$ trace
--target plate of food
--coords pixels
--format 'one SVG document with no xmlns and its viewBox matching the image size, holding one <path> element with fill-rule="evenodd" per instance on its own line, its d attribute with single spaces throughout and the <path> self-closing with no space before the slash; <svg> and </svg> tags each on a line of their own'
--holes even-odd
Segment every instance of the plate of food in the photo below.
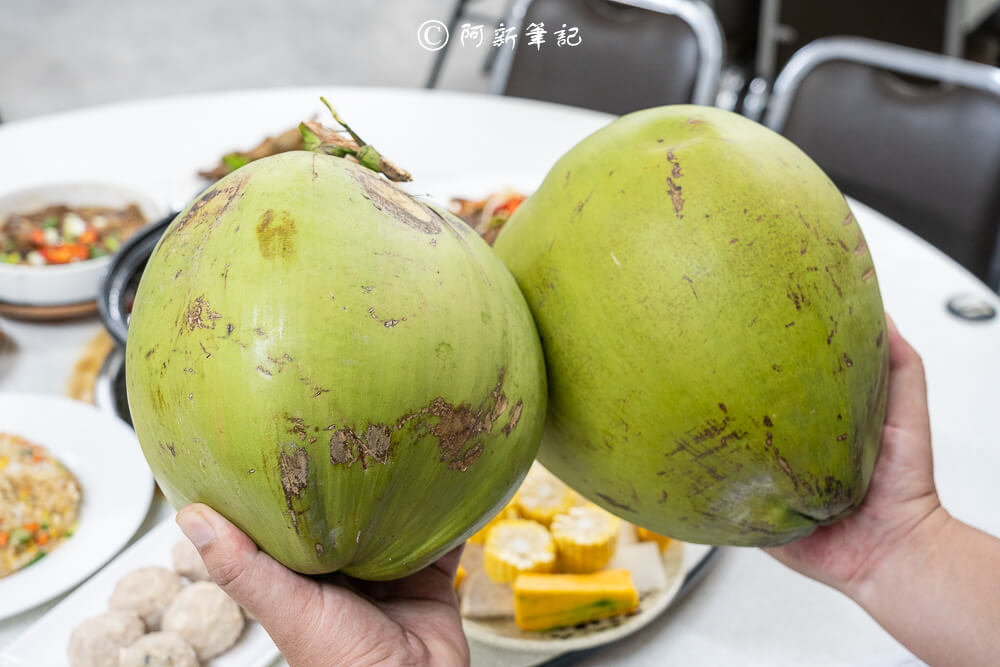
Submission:
<svg viewBox="0 0 1000 667">
<path fill-rule="evenodd" d="M 465 631 L 471 640 L 504 650 L 551 655 L 596 647 L 619 639 L 649 624 L 701 578 L 718 548 L 680 542 L 627 523 L 582 498 L 536 462 L 513 500 L 467 543 L 456 583 Z M 492 245 L 502 227 L 531 192 L 526 176 L 506 174 L 491 180 L 504 186 L 482 187 L 483 178 L 468 183 L 454 180 L 416 184 L 410 191 L 443 203 Z"/>
<path fill-rule="evenodd" d="M 511 502 L 467 543 L 456 582 L 465 633 L 472 640 L 506 650 L 559 653 L 590 648 L 615 641 L 642 628 L 664 611 L 678 595 L 688 577 L 712 556 L 712 547 L 683 543 L 631 525 L 582 498 L 536 462 Z"/>
<path fill-rule="evenodd" d="M 175 667 L 261 667 L 273 664 L 280 654 L 264 628 L 250 618 L 217 586 L 208 580 L 208 574 L 196 550 L 183 535 L 172 517 L 161 522 L 38 620 L 0 654 L 0 666 L 5 667 L 121 665 L 171 664 Z"/>
<path fill-rule="evenodd" d="M 132 430 L 121 421 L 89 405 L 63 397 L 32 394 L 0 393 L 0 620 L 40 604 L 72 588 L 103 565 L 129 541 L 144 520 L 152 499 L 153 479 Z"/>
<path fill-rule="evenodd" d="M 111 257 L 122 244 L 149 222 L 158 219 L 166 211 L 145 194 L 120 186 L 101 183 L 48 184 L 0 195 L 0 302 L 24 306 L 62 306 L 92 301 L 96 298 L 100 281 Z"/>
</svg>

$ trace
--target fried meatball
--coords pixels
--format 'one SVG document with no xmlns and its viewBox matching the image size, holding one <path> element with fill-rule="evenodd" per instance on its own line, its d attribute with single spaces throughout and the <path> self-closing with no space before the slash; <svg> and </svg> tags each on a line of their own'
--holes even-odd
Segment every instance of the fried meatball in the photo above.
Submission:
<svg viewBox="0 0 1000 667">
<path fill-rule="evenodd" d="M 175 544 L 172 551 L 172 561 L 174 570 L 182 576 L 193 582 L 211 580 L 208 571 L 199 553 L 192 543 L 186 539 L 182 539 Z"/>
<path fill-rule="evenodd" d="M 144 636 L 126 648 L 120 649 L 118 667 L 201 667 L 194 648 L 179 635 L 168 632 L 154 632 Z"/>
<path fill-rule="evenodd" d="M 239 637 L 243 629 L 245 621 L 238 604 L 234 601 L 216 584 L 209 582 L 196 582 L 187 587 L 176 596 L 164 613 L 162 627 L 164 631 L 174 632 L 182 637 L 194 647 L 199 660 L 206 661 L 229 649 Z"/>
<path fill-rule="evenodd" d="M 136 612 L 145 623 L 149 631 L 159 630 L 162 613 L 182 588 L 182 582 L 178 573 L 163 567 L 153 566 L 137 569 L 124 576 L 116 585 L 109 601 L 109 606 L 113 609 L 130 609 Z"/>
<path fill-rule="evenodd" d="M 133 610 L 111 610 L 83 621 L 71 632 L 67 656 L 70 667 L 118 667 L 119 651 L 122 647 L 130 645 L 140 638 L 145 631 L 144 623 Z"/>
</svg>

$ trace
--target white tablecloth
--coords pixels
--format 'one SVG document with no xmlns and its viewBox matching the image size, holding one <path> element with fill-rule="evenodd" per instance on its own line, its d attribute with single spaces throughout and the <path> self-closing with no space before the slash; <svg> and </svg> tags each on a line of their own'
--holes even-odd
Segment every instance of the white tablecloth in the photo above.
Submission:
<svg viewBox="0 0 1000 667">
<path fill-rule="evenodd" d="M 326 117 L 318 97 L 325 94 L 360 134 L 414 174 L 413 189 L 445 199 L 452 195 L 480 195 L 508 184 L 531 191 L 560 154 L 610 119 L 606 115 L 534 102 L 440 92 L 333 87 L 221 93 L 117 105 L 0 125 L 0 192 L 51 182 L 107 181 L 137 188 L 172 206 L 191 198 L 202 185 L 195 170 L 212 166 L 222 153 L 254 145 L 263 135 L 277 133 L 314 114 Z M 935 451 L 935 474 L 943 503 L 956 517 L 1000 536 L 1000 491 L 993 473 L 1000 468 L 1000 449 L 993 420 L 1000 396 L 1000 319 L 978 324 L 960 320 L 946 312 L 945 300 L 960 293 L 973 293 L 1000 309 L 1000 299 L 948 258 L 869 208 L 853 202 L 854 213 L 868 238 L 887 309 L 926 363 Z M 758 549 L 726 549 L 700 586 L 648 627 L 585 661 L 589 664 L 717 666 L 722 665 L 801 666 L 890 664 L 904 654 L 898 644 L 850 600 L 781 566 Z M 0 327 L 15 342 L 16 352 L 0 355 L 0 391 L 63 393 L 68 375 L 85 342 L 101 327 L 94 317 L 68 323 L 46 324 L 2 320 Z M 51 604 L 0 622 L 0 650 L 14 639 Z M 519 658 L 474 645 L 477 664 L 523 664 L 530 656 Z M 142 530 L 171 513 L 159 500 Z"/>
</svg>

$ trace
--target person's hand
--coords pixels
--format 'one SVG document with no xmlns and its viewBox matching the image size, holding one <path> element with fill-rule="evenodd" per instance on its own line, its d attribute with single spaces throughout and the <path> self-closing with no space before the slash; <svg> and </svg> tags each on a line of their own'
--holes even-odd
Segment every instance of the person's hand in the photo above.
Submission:
<svg viewBox="0 0 1000 667">
<path fill-rule="evenodd" d="M 945 525 L 949 517 L 940 504 L 933 479 L 930 431 L 923 364 L 916 351 L 902 338 L 891 319 L 887 318 L 890 369 L 887 410 L 882 437 L 881 449 L 867 494 L 856 512 L 836 523 L 822 527 L 806 538 L 767 551 L 780 561 L 805 575 L 829 585 L 856 598 L 856 591 L 871 577 L 873 572 L 889 555 L 906 547 L 908 541 L 925 538 Z"/>
<path fill-rule="evenodd" d="M 469 649 L 462 629 L 453 580 L 462 548 L 456 549 L 424 570 L 399 580 L 384 582 L 366 582 L 341 575 L 331 575 L 321 579 L 306 577 L 289 570 L 258 549 L 254 542 L 236 527 L 206 505 L 196 504 L 183 508 L 177 515 L 177 524 L 198 549 L 213 580 L 265 628 L 291 667 L 342 665 L 468 665 Z"/>
</svg>

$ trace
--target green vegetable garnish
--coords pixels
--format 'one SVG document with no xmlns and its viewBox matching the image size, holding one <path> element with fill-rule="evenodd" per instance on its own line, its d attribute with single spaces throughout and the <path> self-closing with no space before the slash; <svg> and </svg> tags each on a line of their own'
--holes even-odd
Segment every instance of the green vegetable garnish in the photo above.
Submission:
<svg viewBox="0 0 1000 667">
<path fill-rule="evenodd" d="M 241 153 L 231 153 L 223 156 L 222 161 L 231 171 L 233 171 L 247 164 L 251 161 L 247 156 Z"/>
</svg>

